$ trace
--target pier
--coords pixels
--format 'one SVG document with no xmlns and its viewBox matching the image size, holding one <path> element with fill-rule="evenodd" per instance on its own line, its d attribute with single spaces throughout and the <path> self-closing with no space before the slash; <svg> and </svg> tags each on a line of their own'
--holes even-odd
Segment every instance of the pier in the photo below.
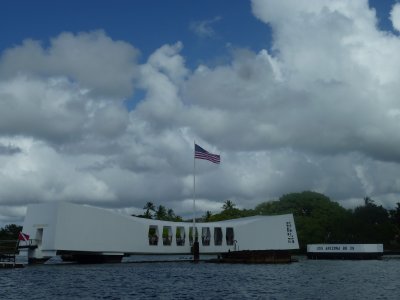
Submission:
<svg viewBox="0 0 400 300">
<path fill-rule="evenodd" d="M 18 244 L 19 244 L 18 240 L 1 240 L 0 243 L 0 269 L 21 268 L 24 266 L 20 263 L 16 263 L 16 262 L 15 258 L 18 253 Z"/>
</svg>

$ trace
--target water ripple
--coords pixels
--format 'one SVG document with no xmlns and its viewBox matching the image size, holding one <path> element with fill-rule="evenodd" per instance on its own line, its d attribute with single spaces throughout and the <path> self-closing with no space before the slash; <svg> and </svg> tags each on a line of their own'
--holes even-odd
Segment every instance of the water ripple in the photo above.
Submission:
<svg viewBox="0 0 400 300">
<path fill-rule="evenodd" d="M 93 265 L 55 265 L 29 266 L 23 269 L 0 270 L 0 299 L 133 299 L 301 299 L 400 299 L 398 282 L 399 278 L 400 260 L 364 261 L 309 261 L 301 258 L 298 263 L 287 265 L 225 265 L 202 263 L 196 264 L 179 262 L 161 263 L 146 263 L 136 264 L 132 263 Z"/>
</svg>

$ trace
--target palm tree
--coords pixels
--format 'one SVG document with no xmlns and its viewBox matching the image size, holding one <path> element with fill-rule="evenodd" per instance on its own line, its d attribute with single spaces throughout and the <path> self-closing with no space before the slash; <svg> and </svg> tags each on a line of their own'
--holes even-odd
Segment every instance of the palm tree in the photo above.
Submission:
<svg viewBox="0 0 400 300">
<path fill-rule="evenodd" d="M 145 206 L 144 207 L 144 208 L 146 211 L 144 215 L 145 218 L 147 218 L 151 219 L 152 217 L 152 213 L 149 211 L 155 211 L 155 205 L 151 202 L 147 202 Z"/>
<path fill-rule="evenodd" d="M 237 205 L 235 204 L 230 200 L 226 200 L 223 205 L 222 208 L 225 212 L 225 210 L 230 210 L 232 209 Z"/>
<path fill-rule="evenodd" d="M 212 215 L 211 211 L 206 211 L 205 215 L 201 218 L 206 222 L 209 222 Z"/>
<path fill-rule="evenodd" d="M 176 217 L 174 212 L 173 209 L 168 209 L 167 214 L 168 220 L 172 221 L 175 220 Z"/>
<path fill-rule="evenodd" d="M 369 197 L 368 196 L 364 198 L 364 202 L 365 206 L 372 205 L 374 205 L 374 200 L 373 200 Z"/>
<path fill-rule="evenodd" d="M 167 216 L 167 212 L 166 208 L 162 205 L 159 205 L 155 213 L 156 219 L 159 220 L 166 220 Z"/>
</svg>

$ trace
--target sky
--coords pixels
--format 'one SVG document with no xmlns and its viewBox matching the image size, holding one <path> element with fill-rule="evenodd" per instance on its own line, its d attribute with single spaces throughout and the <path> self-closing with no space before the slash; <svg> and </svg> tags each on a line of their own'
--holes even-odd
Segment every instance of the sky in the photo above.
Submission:
<svg viewBox="0 0 400 300">
<path fill-rule="evenodd" d="M 206 211 L 219 212 L 224 200 L 231 200 L 240 208 L 253 208 L 260 203 L 279 199 L 284 194 L 309 190 L 323 193 L 347 209 L 361 205 L 366 196 L 388 209 L 395 207 L 400 189 L 400 47 L 400 4 L 390 0 L 229 0 L 65 1 L 19 1 L 0 2 L 0 224 L 22 223 L 28 204 L 65 201 L 100 207 L 128 214 L 140 214 L 148 201 L 171 208 L 179 215 L 188 217 L 192 215 L 193 177 L 196 173 L 196 204 L 198 217 Z M 195 171 L 193 155 L 194 141 L 212 153 L 221 155 L 221 165 L 197 159 Z"/>
</svg>

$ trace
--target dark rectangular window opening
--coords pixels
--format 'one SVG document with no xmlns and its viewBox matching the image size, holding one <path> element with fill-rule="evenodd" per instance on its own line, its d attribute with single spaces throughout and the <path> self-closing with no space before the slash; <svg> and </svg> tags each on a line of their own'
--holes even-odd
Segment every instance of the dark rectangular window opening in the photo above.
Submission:
<svg viewBox="0 0 400 300">
<path fill-rule="evenodd" d="M 227 227 L 226 230 L 226 244 L 229 245 L 233 245 L 234 243 L 234 231 L 232 227 Z"/>
<path fill-rule="evenodd" d="M 214 245 L 218 246 L 222 245 L 223 235 L 221 227 L 217 227 L 215 228 L 214 229 Z"/>
<path fill-rule="evenodd" d="M 151 225 L 149 226 L 148 235 L 149 241 L 149 245 L 158 245 L 158 226 L 156 225 Z"/>
</svg>

